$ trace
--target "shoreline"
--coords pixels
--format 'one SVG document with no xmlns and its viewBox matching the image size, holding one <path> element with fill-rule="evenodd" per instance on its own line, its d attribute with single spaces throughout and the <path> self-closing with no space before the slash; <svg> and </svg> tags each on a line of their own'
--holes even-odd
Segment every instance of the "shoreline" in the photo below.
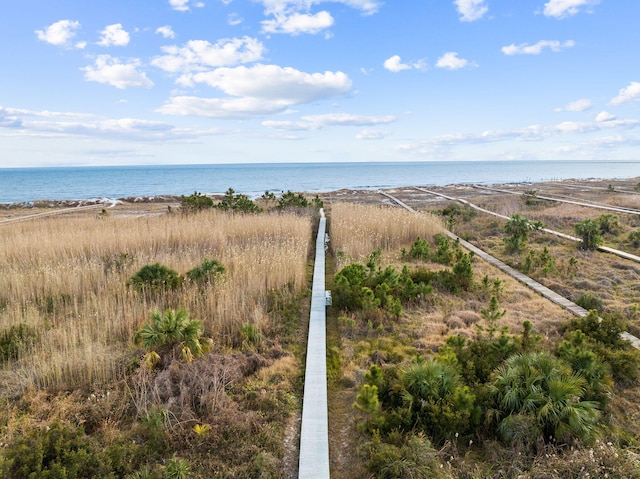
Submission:
<svg viewBox="0 0 640 479">
<path fill-rule="evenodd" d="M 335 190 L 322 192 L 294 191 L 294 193 L 300 193 L 328 198 L 335 196 L 354 195 L 359 194 L 368 195 L 375 194 L 379 191 L 389 191 L 417 186 L 443 190 L 457 190 L 469 188 L 474 185 L 481 184 L 492 187 L 504 187 L 529 186 L 534 187 L 548 185 L 568 185 L 572 183 L 583 183 L 607 185 L 623 185 L 629 188 L 634 188 L 640 185 L 640 177 L 628 177 L 626 178 L 572 178 L 544 181 L 524 181 L 502 182 L 485 185 L 481 183 L 453 183 L 446 185 L 401 185 L 383 188 L 374 187 L 368 188 L 343 188 Z M 179 203 L 182 195 L 158 194 L 156 195 L 140 195 L 115 198 L 104 197 L 100 198 L 72 199 L 43 199 L 19 202 L 0 203 L 0 210 L 51 208 L 68 208 L 85 206 L 102 205 L 109 207 L 119 204 L 162 204 Z M 222 198 L 225 193 L 202 193 L 216 200 Z M 235 193 L 242 193 L 240 190 Z"/>
</svg>

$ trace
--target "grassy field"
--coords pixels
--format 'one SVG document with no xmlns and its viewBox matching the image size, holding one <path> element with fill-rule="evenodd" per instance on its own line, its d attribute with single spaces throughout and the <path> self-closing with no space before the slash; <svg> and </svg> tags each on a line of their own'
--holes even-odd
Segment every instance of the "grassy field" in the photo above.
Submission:
<svg viewBox="0 0 640 479">
<path fill-rule="evenodd" d="M 197 214 L 166 213 L 161 214 L 136 216 L 96 215 L 95 211 L 69 217 L 42 218 L 0 226 L 0 336 L 2 343 L 0 442 L 6 446 L 29 440 L 28 431 L 46 429 L 58 422 L 71 429 L 82 425 L 100 448 L 130 440 L 141 445 L 120 469 L 132 473 L 146 469 L 160 475 L 173 454 L 189 461 L 194 477 L 211 477 L 210 470 L 249 478 L 252 470 L 276 470 L 278 478 L 284 469 L 286 436 L 297 432 L 289 426 L 300 400 L 300 366 L 310 251 L 313 223 L 310 213 L 234 214 L 213 210 Z M 202 320 L 204 337 L 212 339 L 213 351 L 190 364 L 171 360 L 162 370 L 147 371 L 139 365 L 145 351 L 133 343 L 135 332 L 149 320 L 150 311 L 185 308 L 192 319 Z M 129 279 L 145 265 L 159 263 L 183 275 L 207 259 L 215 259 L 225 266 L 224 275 L 203 283 L 186 279 L 177 289 L 141 292 L 127 285 Z M 155 434 L 158 438 L 157 451 L 144 451 L 144 443 Z M 248 447 L 249 459 L 235 452 Z M 215 446 L 231 449 L 221 455 Z M 202 426 L 199 434 L 192 430 L 196 423 Z"/>
</svg>

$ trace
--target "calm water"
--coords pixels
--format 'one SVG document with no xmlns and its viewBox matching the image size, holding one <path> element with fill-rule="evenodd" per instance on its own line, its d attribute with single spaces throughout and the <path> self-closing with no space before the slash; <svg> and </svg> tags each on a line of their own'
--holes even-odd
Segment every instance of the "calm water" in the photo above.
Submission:
<svg viewBox="0 0 640 479">
<path fill-rule="evenodd" d="M 118 198 L 134 196 L 173 195 L 188 195 L 196 191 L 204 193 L 221 193 L 232 187 L 236 192 L 258 197 L 267 190 L 276 193 L 287 191 L 308 192 L 334 191 L 340 189 L 373 189 L 400 186 L 424 186 L 463 183 L 491 184 L 578 178 L 614 179 L 640 176 L 640 161 L 627 162 L 595 161 L 469 161 L 465 162 L 335 163 L 153 166 L 41 168 L 0 169 L 0 203 L 23 202 L 44 199 L 57 200 L 68 199 Z"/>
</svg>

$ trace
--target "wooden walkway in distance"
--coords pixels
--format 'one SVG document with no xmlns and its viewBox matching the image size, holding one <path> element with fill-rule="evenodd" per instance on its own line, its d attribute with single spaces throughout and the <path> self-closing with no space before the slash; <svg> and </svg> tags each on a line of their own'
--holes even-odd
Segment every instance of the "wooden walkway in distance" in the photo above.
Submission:
<svg viewBox="0 0 640 479">
<path fill-rule="evenodd" d="M 329 459 L 328 416 L 326 360 L 326 302 L 325 279 L 325 249 L 326 219 L 322 210 L 317 234 L 310 317 L 307 347 L 300 442 L 299 465 L 298 478 L 303 479 L 326 479 L 330 478 Z"/>
<path fill-rule="evenodd" d="M 464 199 L 453 197 L 419 187 L 413 187 L 414 189 L 447 199 L 459 202 L 468 206 L 478 211 L 507 220 L 509 220 L 509 217 L 480 207 Z M 640 256 L 635 255 L 616 249 L 605 246 L 598 246 L 597 250 L 615 255 L 635 262 L 640 263 Z M 542 228 L 541 231 L 554 235 L 561 238 L 576 242 L 582 242 L 582 239 L 560 232 L 546 228 Z M 510 193 L 514 193 L 507 190 L 492 189 L 495 191 Z M 582 202 L 581 206 L 590 206 L 587 204 Z M 490 189 L 492 188 L 482 187 L 476 187 L 476 188 Z M 635 211 L 636 214 L 640 214 L 640 211 Z M 538 198 L 542 198 L 544 197 L 536 196 Z M 626 211 L 617 211 L 620 212 L 628 212 Z M 563 200 L 555 200 L 559 202 Z"/>
<path fill-rule="evenodd" d="M 449 237 L 460 242 L 463 247 L 490 264 L 491 264 L 549 300 L 557 304 L 577 316 L 582 317 L 587 315 L 588 311 L 566 298 L 556 293 L 540 283 L 518 271 L 496 258 L 447 230 L 446 232 Z M 380 193 L 395 202 L 400 206 L 414 213 L 418 212 L 400 200 L 385 192 L 380 191 Z M 630 342 L 635 348 L 640 349 L 640 339 L 625 331 L 621 336 Z"/>
</svg>

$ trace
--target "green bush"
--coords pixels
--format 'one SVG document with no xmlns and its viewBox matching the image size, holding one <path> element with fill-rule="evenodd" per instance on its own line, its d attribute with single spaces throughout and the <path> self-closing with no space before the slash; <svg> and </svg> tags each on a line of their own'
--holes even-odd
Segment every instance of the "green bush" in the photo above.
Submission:
<svg viewBox="0 0 640 479">
<path fill-rule="evenodd" d="M 107 460 L 95 447 L 89 437 L 85 435 L 81 427 L 75 428 L 55 422 L 45 429 L 36 429 L 19 438 L 7 447 L 3 452 L 6 461 L 3 465 L 2 476 L 14 479 L 84 479 L 109 477 L 110 466 Z"/>
<path fill-rule="evenodd" d="M 430 255 L 430 248 L 429 243 L 425 240 L 418 237 L 411 246 L 409 252 L 409 256 L 412 258 L 424 261 L 428 259 Z"/>
<path fill-rule="evenodd" d="M 159 263 L 154 263 L 143 267 L 128 280 L 127 284 L 132 287 L 141 292 L 153 292 L 161 290 L 166 290 L 175 289 L 182 285 L 183 281 L 183 277 L 175 271 Z"/>
<path fill-rule="evenodd" d="M 35 329 L 24 324 L 12 325 L 9 329 L 8 329 L 0 333 L 0 363 L 12 360 L 17 359 L 21 353 L 31 345 L 33 344 L 36 338 L 36 333 Z"/>
<path fill-rule="evenodd" d="M 428 434 L 436 444 L 442 444 L 444 440 L 452 438 L 457 434 L 465 434 L 471 431 L 471 427 L 476 410 L 475 405 L 475 397 L 464 383 L 461 377 L 454 367 L 447 363 L 436 359 L 425 359 L 418 358 L 401 371 L 400 376 L 401 395 L 405 406 L 410 414 L 410 424 Z"/>
<path fill-rule="evenodd" d="M 305 208 L 309 207 L 309 203 L 305 196 L 300 193 L 296 194 L 288 190 L 288 191 L 282 194 L 278 201 L 278 209 L 291 208 Z"/>
<path fill-rule="evenodd" d="M 190 270 L 186 273 L 186 277 L 195 282 L 203 283 L 216 282 L 224 275 L 226 269 L 222 263 L 214 259 L 204 259 L 200 265 Z"/>
<path fill-rule="evenodd" d="M 214 204 L 213 200 L 209 197 L 198 192 L 194 192 L 192 195 L 186 196 L 181 196 L 181 202 L 180 207 L 181 211 L 187 213 L 191 213 L 208 209 L 212 208 Z"/>
<path fill-rule="evenodd" d="M 597 220 L 586 219 L 574 225 L 575 232 L 578 234 L 582 241 L 580 245 L 580 249 L 591 250 L 596 249 L 603 241 L 601 234 L 600 226 Z"/>
<path fill-rule="evenodd" d="M 596 296 L 590 293 L 583 293 L 575 300 L 576 304 L 587 310 L 595 310 L 600 313 L 603 309 L 603 304 L 601 300 Z"/>
<path fill-rule="evenodd" d="M 240 194 L 236 194 L 232 188 L 229 188 L 225 193 L 223 199 L 214 207 L 227 211 L 232 211 L 246 213 L 259 213 L 263 210 L 259 206 L 249 199 L 248 195 Z"/>
<path fill-rule="evenodd" d="M 397 444 L 386 443 L 381 440 L 379 435 L 374 435 L 373 440 L 366 444 L 367 469 L 379 479 L 387 479 L 436 478 L 441 477 L 436 456 L 437 452 L 432 446 L 430 441 L 422 434 L 412 434 L 405 438 L 400 438 Z"/>
<path fill-rule="evenodd" d="M 489 416 L 497 425 L 497 429 L 502 439 L 509 443 L 524 446 L 533 447 L 542 442 L 568 443 L 574 438 L 585 440 L 593 438 L 597 432 L 598 422 L 601 413 L 597 402 L 585 400 L 586 380 L 582 375 L 572 370 L 566 362 L 546 352 L 538 352 L 512 356 L 493 373 L 490 392 L 495 401 L 495 408 L 489 411 Z"/>
</svg>

